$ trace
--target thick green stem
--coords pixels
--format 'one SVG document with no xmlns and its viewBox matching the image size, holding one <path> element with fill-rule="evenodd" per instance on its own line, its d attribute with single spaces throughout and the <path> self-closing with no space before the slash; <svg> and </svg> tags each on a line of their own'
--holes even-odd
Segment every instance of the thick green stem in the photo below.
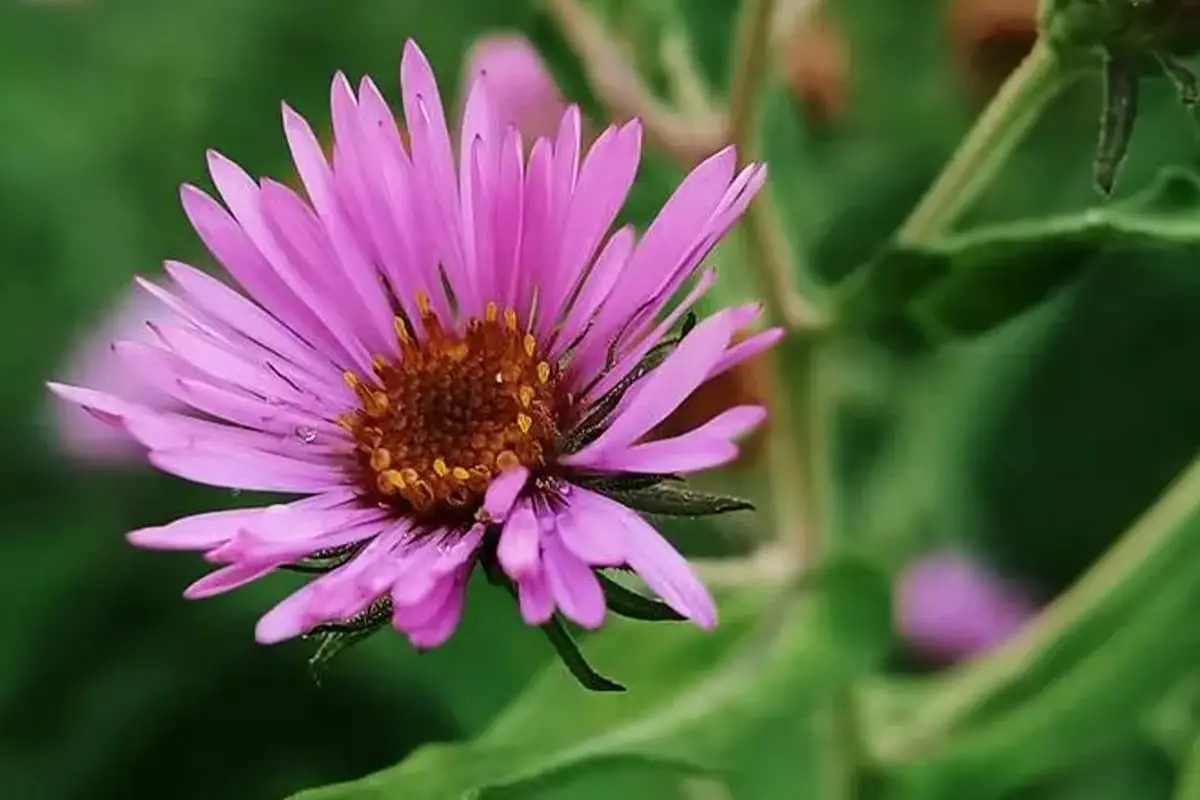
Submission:
<svg viewBox="0 0 1200 800">
<path fill-rule="evenodd" d="M 1045 107 L 1070 81 L 1076 73 L 1065 69 L 1051 48 L 1040 40 L 999 90 L 933 184 L 899 230 L 896 237 L 899 242 L 907 245 L 923 243 L 953 225 L 991 183 L 996 174 L 1031 129 Z"/>
</svg>

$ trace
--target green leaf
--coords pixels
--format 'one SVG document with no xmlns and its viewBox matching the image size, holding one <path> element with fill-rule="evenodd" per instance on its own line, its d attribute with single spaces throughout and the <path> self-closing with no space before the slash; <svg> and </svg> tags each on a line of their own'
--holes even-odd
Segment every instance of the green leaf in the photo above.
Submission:
<svg viewBox="0 0 1200 800">
<path fill-rule="evenodd" d="M 1191 749 L 1184 761 L 1174 796 L 1175 800 L 1193 800 L 1200 795 L 1200 736 L 1198 736 L 1193 744 Z"/>
<path fill-rule="evenodd" d="M 1130 733 L 1144 713 L 1192 671 L 1200 655 L 1200 631 L 1181 622 L 1200 601 L 1200 585 L 1194 580 L 1200 555 L 1200 463 L 1198 459 L 1081 582 L 1055 603 L 1022 633 L 987 660 L 963 669 L 944 682 L 939 693 L 902 727 L 902 742 L 883 746 L 883 760 L 906 789 L 951 798 L 964 781 L 972 781 L 973 791 L 993 798 L 1119 735 Z"/>
<path fill-rule="evenodd" d="M 558 668 L 547 670 L 489 730 L 472 742 L 427 746 L 396 767 L 354 782 L 301 793 L 296 800 L 363 799 L 445 800 L 485 796 L 490 790 L 552 785 L 562 778 L 616 763 L 632 763 L 689 774 L 722 774 L 735 783 L 760 779 L 738 772 L 748 754 L 789 743 L 791 758 L 811 751 L 810 735 L 812 710 L 833 691 L 873 670 L 887 646 L 877 639 L 887 631 L 878 624 L 889 617 L 884 594 L 865 570 L 835 567 L 810 594 L 784 601 L 776 592 L 748 589 L 723 597 L 721 626 L 710 634 L 686 626 L 662 626 L 614 622 L 586 643 L 592 661 L 622 675 L 632 690 L 620 696 L 585 694 Z M 866 621 L 865 628 L 843 627 Z"/>
<path fill-rule="evenodd" d="M 1193 174 L 1170 168 L 1144 191 L 1124 201 L 1059 216 L 986 226 L 920 247 L 889 246 L 841 288 L 841 312 L 847 323 L 870 329 L 902 320 L 930 344 L 984 334 L 1030 309 L 1076 278 L 1099 254 L 1120 251 L 1132 258 L 1145 257 L 1165 248 L 1182 248 L 1200 253 L 1200 183 Z"/>
</svg>

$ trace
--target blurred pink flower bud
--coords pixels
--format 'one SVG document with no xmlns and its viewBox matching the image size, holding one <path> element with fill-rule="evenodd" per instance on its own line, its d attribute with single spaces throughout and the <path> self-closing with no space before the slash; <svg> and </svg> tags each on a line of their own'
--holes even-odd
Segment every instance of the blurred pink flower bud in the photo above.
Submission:
<svg viewBox="0 0 1200 800">
<path fill-rule="evenodd" d="M 1031 598 L 1018 586 L 971 557 L 956 552 L 941 552 L 924 557 L 908 567 L 900 578 L 895 590 L 896 622 L 900 635 L 917 654 L 932 661 L 942 663 L 954 662 L 984 653 L 1007 640 L 1037 611 Z"/>
<path fill-rule="evenodd" d="M 135 288 L 117 303 L 97 327 L 84 333 L 59 374 L 61 379 L 72 384 L 82 384 L 107 392 L 115 393 L 152 407 L 164 409 L 173 402 L 139 380 L 112 350 L 112 343 L 123 340 L 150 341 L 153 334 L 146 323 L 171 318 L 168 308 L 139 288 Z M 101 466 L 130 466 L 144 463 L 144 448 L 121 428 L 106 424 L 76 405 L 54 398 L 51 423 L 61 449 L 75 458 Z"/>
<path fill-rule="evenodd" d="M 495 109 L 503 125 L 514 124 L 528 143 L 539 137 L 554 137 L 567 105 L 554 78 L 537 51 L 527 39 L 517 34 L 494 34 L 478 38 L 466 56 L 464 79 L 467 87 L 481 74 L 486 73 L 488 89 Z"/>
</svg>

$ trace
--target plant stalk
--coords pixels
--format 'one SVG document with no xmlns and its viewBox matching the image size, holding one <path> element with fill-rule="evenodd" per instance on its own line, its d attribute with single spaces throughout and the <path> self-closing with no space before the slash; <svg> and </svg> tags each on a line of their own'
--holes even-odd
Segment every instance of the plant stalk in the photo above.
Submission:
<svg viewBox="0 0 1200 800">
<path fill-rule="evenodd" d="M 980 116 L 940 174 L 896 234 L 897 241 L 903 245 L 921 244 L 940 234 L 957 222 L 992 182 L 998 172 L 1032 128 L 1044 109 L 1079 73 L 1064 67 L 1052 49 L 1040 39 L 1018 67 L 1007 79 Z"/>
<path fill-rule="evenodd" d="M 788 543 L 795 554 L 802 572 L 817 568 L 828 547 L 827 491 L 830 423 L 826 398 L 821 386 L 821 360 L 824 327 L 820 315 L 795 288 L 794 278 L 801 265 L 783 230 L 768 187 L 751 204 L 746 213 L 744 232 L 751 268 L 755 270 L 769 322 L 787 329 L 787 338 L 773 351 L 771 434 L 768 438 L 768 476 L 772 520 L 777 540 Z M 758 121 L 767 80 L 772 29 L 777 9 L 775 0 L 743 0 L 738 21 L 730 86 L 730 136 L 744 165 L 761 151 Z M 854 800 L 858 795 L 863 749 L 856 693 L 852 688 L 830 699 L 817 713 L 818 736 L 823 752 L 818 756 L 822 778 L 819 800 Z"/>
</svg>

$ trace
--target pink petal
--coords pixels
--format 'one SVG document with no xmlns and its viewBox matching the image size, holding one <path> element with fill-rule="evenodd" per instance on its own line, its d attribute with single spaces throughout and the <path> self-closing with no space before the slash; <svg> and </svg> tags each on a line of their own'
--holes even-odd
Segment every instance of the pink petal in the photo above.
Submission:
<svg viewBox="0 0 1200 800">
<path fill-rule="evenodd" d="M 66 383 L 91 387 L 154 408 L 168 409 L 178 407 L 177 402 L 141 380 L 114 355 L 112 344 L 119 340 L 149 340 L 152 335 L 146 325 L 147 321 L 161 322 L 171 318 L 172 313 L 168 308 L 139 291 L 130 293 L 114 307 L 96 329 L 84 332 L 61 373 Z M 71 456 L 90 462 L 115 466 L 145 463 L 145 449 L 113 421 L 104 421 L 73 403 L 54 402 L 52 421 L 59 445 Z"/>
<path fill-rule="evenodd" d="M 199 447 L 155 451 L 150 456 L 151 462 L 161 470 L 195 482 L 214 486 L 254 491 L 302 493 L 318 493 L 333 489 L 347 481 L 348 477 L 344 471 L 331 465 L 310 464 L 279 456 L 250 451 L 234 456 L 229 452 L 209 450 Z"/>
<path fill-rule="evenodd" d="M 709 380 L 723 374 L 738 365 L 752 359 L 766 351 L 782 340 L 785 334 L 785 330 L 781 328 L 772 328 L 744 340 L 730 347 L 713 368 L 708 376 Z"/>
<path fill-rule="evenodd" d="M 543 543 L 543 566 L 550 591 L 558 607 L 565 616 L 583 627 L 591 629 L 599 628 L 603 623 L 606 611 L 606 604 L 602 588 L 594 573 L 584 562 L 568 551 L 556 536 L 547 536 Z"/>
<path fill-rule="evenodd" d="M 490 484 L 484 497 L 484 509 L 490 518 L 495 521 L 503 521 L 512 508 L 518 496 L 525 487 L 530 476 L 529 470 L 521 465 L 500 474 Z"/>
<path fill-rule="evenodd" d="M 526 577 L 539 571 L 541 551 L 539 522 L 531 505 L 527 500 L 518 504 L 505 522 L 498 543 L 497 556 L 501 566 L 509 577 L 519 582 Z"/>
<path fill-rule="evenodd" d="M 448 599 L 429 620 L 426 625 L 406 631 L 412 645 L 419 650 L 430 650 L 442 646 L 455 631 L 461 619 L 465 603 L 465 590 L 457 580 L 457 591 L 452 591 Z"/>
<path fill-rule="evenodd" d="M 603 496 L 577 486 L 571 486 L 567 495 L 567 509 L 558 515 L 556 526 L 560 539 L 569 551 L 586 563 L 593 566 L 619 566 L 626 562 L 622 539 L 617 532 L 623 523 L 623 517 L 619 512 L 623 507 Z"/>
<path fill-rule="evenodd" d="M 604 433 L 581 451 L 562 459 L 565 464 L 584 465 L 591 464 L 599 453 L 628 446 L 653 428 L 679 406 L 705 379 L 728 345 L 732 334 L 727 313 L 714 314 L 698 325 L 666 360 L 642 381 L 637 393 Z"/>
<path fill-rule="evenodd" d="M 510 34 L 497 34 L 481 37 L 467 53 L 465 70 L 468 82 L 483 74 L 487 75 L 489 93 L 501 125 L 514 125 L 527 140 L 553 136 L 565 109 L 565 103 L 554 79 L 535 48 L 523 36 Z"/>
<path fill-rule="evenodd" d="M 743 405 L 726 410 L 702 426 L 682 435 L 637 445 L 621 450 L 611 450 L 600 453 L 588 464 L 593 468 L 608 471 L 644 473 L 675 472 L 685 473 L 714 468 L 731 462 L 737 458 L 738 450 L 732 441 L 759 426 L 766 419 L 767 411 L 762 406 Z"/>
<path fill-rule="evenodd" d="M 554 614 L 555 606 L 553 597 L 550 590 L 547 578 L 544 572 L 527 575 L 518 582 L 518 591 L 519 605 L 523 618 L 528 624 L 538 626 L 546 624 Z"/>
<path fill-rule="evenodd" d="M 193 583 L 184 590 L 184 597 L 193 600 L 203 599 L 234 590 L 265 576 L 277 569 L 277 564 L 234 564 L 222 568 L 208 574 Z"/>
<path fill-rule="evenodd" d="M 654 528 L 629 509 L 621 507 L 625 523 L 619 530 L 623 538 L 629 565 L 667 604 L 700 627 L 708 629 L 717 625 L 717 610 L 712 598 L 686 561 Z"/>
</svg>

